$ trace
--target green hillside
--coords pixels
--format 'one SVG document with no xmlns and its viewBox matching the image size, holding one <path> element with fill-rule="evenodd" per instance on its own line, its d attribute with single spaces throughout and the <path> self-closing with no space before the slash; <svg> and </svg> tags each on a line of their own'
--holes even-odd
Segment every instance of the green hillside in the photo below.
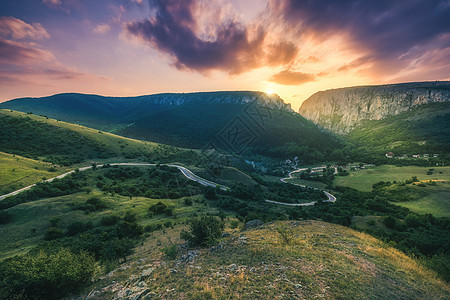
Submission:
<svg viewBox="0 0 450 300">
<path fill-rule="evenodd" d="M 44 179 L 52 178 L 68 171 L 67 168 L 39 161 L 34 160 L 20 156 L 0 152 L 0 195 L 8 193 L 41 181 Z"/>
<path fill-rule="evenodd" d="M 221 92 L 178 94 L 162 94 L 128 98 L 105 97 L 94 95 L 72 94 L 62 94 L 49 97 L 15 99 L 0 104 L 0 108 L 7 108 L 36 114 L 79 124 L 133 138 L 189 148 L 215 148 L 238 154 L 248 152 L 284 159 L 288 156 L 297 156 L 303 161 L 323 161 L 332 151 L 343 145 L 334 135 L 324 132 L 311 122 L 294 112 L 280 98 L 259 92 L 239 91 L 235 92 Z"/>
<path fill-rule="evenodd" d="M 406 112 L 379 120 L 364 120 L 349 133 L 343 137 L 359 146 L 367 148 L 382 153 L 390 151 L 399 156 L 404 154 L 409 155 L 426 153 L 431 154 L 437 153 L 444 154 L 448 152 L 450 141 L 450 103 L 437 103 L 418 106 Z"/>
<path fill-rule="evenodd" d="M 0 114 L 0 151 L 67 166 L 93 161 L 112 162 L 110 161 L 137 159 L 153 162 L 197 162 L 201 160 L 195 152 L 149 142 L 140 141 L 115 135 L 79 125 L 69 123 L 31 114 L 1 109 Z"/>
</svg>

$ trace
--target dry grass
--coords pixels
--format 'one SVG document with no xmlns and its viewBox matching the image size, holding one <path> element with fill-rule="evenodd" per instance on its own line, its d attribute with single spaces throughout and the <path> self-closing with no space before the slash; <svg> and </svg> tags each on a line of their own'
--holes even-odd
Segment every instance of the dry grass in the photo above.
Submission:
<svg viewBox="0 0 450 300">
<path fill-rule="evenodd" d="M 151 276 L 142 280 L 154 298 L 169 299 L 314 299 L 318 298 L 331 299 L 448 299 L 450 292 L 448 285 L 437 278 L 434 273 L 426 269 L 411 258 L 368 235 L 354 231 L 349 228 L 317 221 L 299 221 L 295 222 L 283 222 L 282 226 L 294 233 L 291 243 L 287 244 L 283 242 L 278 231 L 280 223 L 267 224 L 263 228 L 242 232 L 229 230 L 231 236 L 223 239 L 220 248 L 199 250 L 194 259 L 187 262 L 179 258 L 187 253 L 187 249 L 181 248 L 177 260 L 163 260 L 159 249 L 171 243 L 180 243 L 179 234 L 184 225 L 178 225 L 164 233 L 156 233 L 150 237 L 140 246 L 127 264 L 129 267 L 117 277 L 110 277 L 96 283 L 94 289 L 100 290 L 115 280 L 123 290 L 138 284 L 139 276 L 130 281 L 132 274 L 139 275 L 142 268 L 154 267 Z M 106 293 L 98 294 L 99 298 L 112 297 L 116 294 L 106 287 Z"/>
</svg>

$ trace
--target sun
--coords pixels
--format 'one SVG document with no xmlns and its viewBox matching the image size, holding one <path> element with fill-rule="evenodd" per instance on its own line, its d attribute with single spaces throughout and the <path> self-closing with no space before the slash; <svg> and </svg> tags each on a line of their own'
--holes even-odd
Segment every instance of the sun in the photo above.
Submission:
<svg viewBox="0 0 450 300">
<path fill-rule="evenodd" d="M 275 90 L 271 88 L 267 88 L 264 92 L 269 95 L 275 94 Z"/>
</svg>

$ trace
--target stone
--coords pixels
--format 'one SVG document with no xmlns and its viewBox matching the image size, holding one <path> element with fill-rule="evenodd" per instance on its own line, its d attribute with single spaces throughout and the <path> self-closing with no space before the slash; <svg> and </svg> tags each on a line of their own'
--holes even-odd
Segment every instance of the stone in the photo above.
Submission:
<svg viewBox="0 0 450 300">
<path fill-rule="evenodd" d="M 142 271 L 141 278 L 146 277 L 148 277 L 153 272 L 154 268 L 150 268 Z"/>
<path fill-rule="evenodd" d="M 261 226 L 264 225 L 264 222 L 258 219 L 253 220 L 249 221 L 245 224 L 244 229 L 245 230 L 247 230 L 252 228 L 256 228 Z"/>
</svg>

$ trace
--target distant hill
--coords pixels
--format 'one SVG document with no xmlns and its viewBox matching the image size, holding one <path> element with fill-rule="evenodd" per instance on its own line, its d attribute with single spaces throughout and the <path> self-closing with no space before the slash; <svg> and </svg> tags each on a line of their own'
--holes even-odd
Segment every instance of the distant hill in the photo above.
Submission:
<svg viewBox="0 0 450 300">
<path fill-rule="evenodd" d="M 23 98 L 1 103 L 0 108 L 7 108 L 46 116 L 91 127 L 129 137 L 190 148 L 214 148 L 240 154 L 248 150 L 262 155 L 285 158 L 293 153 L 305 161 L 320 161 L 342 143 L 332 135 L 324 132 L 311 122 L 297 114 L 277 96 L 258 92 L 240 91 L 238 92 L 221 92 L 178 94 L 163 94 L 135 97 L 119 98 L 77 94 L 63 94 L 40 98 Z"/>
<path fill-rule="evenodd" d="M 445 81 L 443 82 L 424 82 L 371 86 L 364 86 L 334 89 L 318 92 L 313 95 L 303 102 L 299 110 L 301 115 L 319 125 L 333 132 L 343 134 L 349 132 L 364 120 L 379 120 L 411 110 L 418 106 L 434 103 L 450 103 L 450 82 Z"/>
<path fill-rule="evenodd" d="M 188 161 L 198 155 L 192 151 L 148 142 L 138 141 L 78 125 L 64 122 L 36 115 L 0 109 L 0 151 L 25 157 L 67 166 L 80 163 L 86 164 L 90 161 L 126 160 L 138 158 L 153 162 L 161 162 Z M 198 157 L 192 161 L 198 161 Z"/>
</svg>

